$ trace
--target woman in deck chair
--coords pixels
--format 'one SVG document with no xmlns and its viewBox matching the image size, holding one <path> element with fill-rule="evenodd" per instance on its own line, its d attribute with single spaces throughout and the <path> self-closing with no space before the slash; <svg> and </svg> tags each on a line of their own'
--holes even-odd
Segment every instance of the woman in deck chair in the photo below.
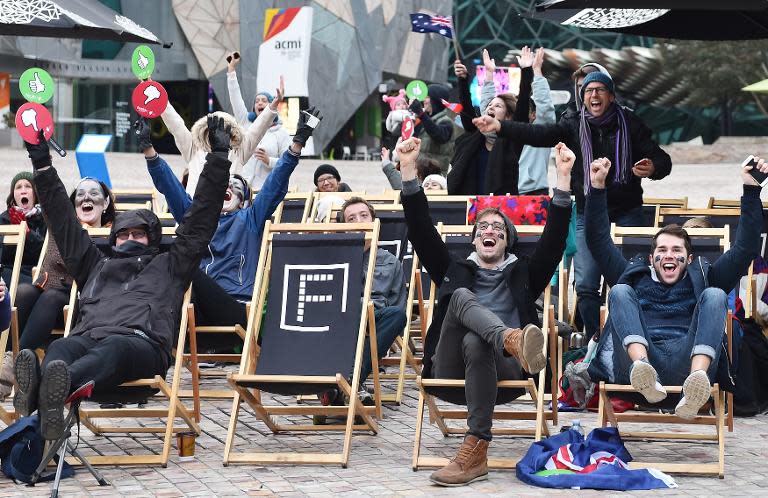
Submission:
<svg viewBox="0 0 768 498">
<path fill-rule="evenodd" d="M 26 349 L 19 353 L 14 367 L 17 384 L 14 406 L 19 414 L 26 416 L 39 409 L 42 436 L 48 440 L 57 440 L 65 429 L 64 402 L 70 393 L 90 381 L 94 381 L 96 391 L 109 392 L 124 382 L 156 375 L 165 375 L 170 362 L 175 333 L 179 322 L 183 297 L 209 241 L 214 234 L 229 175 L 230 130 L 225 130 L 223 120 L 210 114 L 208 122 L 208 138 L 212 151 L 207 157 L 193 203 L 176 232 L 177 236 L 167 252 L 159 253 L 162 236 L 160 220 L 150 210 L 142 209 L 120 213 L 112 226 L 109 241 L 113 254 L 108 256 L 101 252 L 81 226 L 56 171 L 52 166 L 47 142 L 42 136 L 38 145 L 27 144 L 42 205 L 47 214 L 49 226 L 69 272 L 81 290 L 78 319 L 69 336 L 55 341 L 50 345 L 41 368 L 34 351 Z"/>
<path fill-rule="evenodd" d="M 591 380 L 631 385 L 651 404 L 660 402 L 668 396 L 664 386 L 682 386 L 682 396 L 674 412 L 681 418 L 693 418 L 710 398 L 711 384 L 718 372 L 727 315 L 727 294 L 737 285 L 752 261 L 760 254 L 762 218 L 761 187 L 748 172 L 750 165 L 742 170 L 743 192 L 741 200 L 741 217 L 733 247 L 713 262 L 694 254 L 688 232 L 676 225 L 669 225 L 656 232 L 648 259 L 640 257 L 627 261 L 611 239 L 606 194 L 606 180 L 611 164 L 607 158 L 599 158 L 592 162 L 590 168 L 591 191 L 587 197 L 584 217 L 587 243 L 611 289 L 608 299 L 609 317 L 588 371 Z M 768 164 L 760 159 L 756 167 L 763 172 L 768 172 Z"/>
<path fill-rule="evenodd" d="M 478 214 L 472 239 L 475 250 L 466 260 L 453 259 L 430 218 L 426 196 L 416 180 L 415 160 L 419 151 L 419 139 L 409 139 L 399 146 L 403 188 L 401 198 L 410 240 L 416 253 L 438 288 L 434 318 L 428 330 L 425 343 L 422 376 L 426 378 L 466 379 L 465 399 L 469 414 L 467 421 L 469 429 L 457 454 L 447 466 L 433 473 L 430 478 L 436 484 L 448 486 L 462 485 L 487 477 L 487 450 L 491 437 L 492 415 L 496 404 L 510 401 L 520 394 L 497 395 L 497 380 L 522 380 L 526 374 L 534 374 L 545 368 L 544 339 L 534 302 L 545 289 L 565 250 L 571 212 L 570 193 L 570 172 L 576 156 L 562 144 L 556 146 L 557 183 L 544 230 L 532 256 L 517 257 L 514 252 L 517 235 L 514 226 L 500 210 L 494 208 L 483 210 Z M 446 400 L 462 404 L 464 399 Z"/>
</svg>

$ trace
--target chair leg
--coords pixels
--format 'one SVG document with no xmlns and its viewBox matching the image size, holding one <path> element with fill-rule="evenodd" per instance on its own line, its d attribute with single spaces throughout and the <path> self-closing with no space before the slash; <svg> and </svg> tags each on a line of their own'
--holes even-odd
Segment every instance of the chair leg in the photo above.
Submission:
<svg viewBox="0 0 768 498">
<path fill-rule="evenodd" d="M 189 368 L 191 372 L 192 381 L 193 405 L 195 420 L 199 423 L 201 419 L 200 396 L 200 374 L 197 353 L 197 343 L 196 326 L 194 314 L 194 305 L 190 304 L 187 308 L 189 336 L 190 359 Z"/>
<path fill-rule="evenodd" d="M 425 405 L 424 394 L 420 389 L 417 408 L 415 432 L 412 462 L 412 467 L 413 471 L 417 471 L 419 458 L 423 424 L 424 408 Z"/>
<path fill-rule="evenodd" d="M 725 433 L 724 406 L 725 400 L 724 391 L 720 390 L 717 384 L 713 387 L 716 389 L 716 396 L 714 397 L 716 414 L 717 418 L 716 428 L 718 439 L 718 475 L 720 479 L 724 479 L 725 449 Z"/>
</svg>

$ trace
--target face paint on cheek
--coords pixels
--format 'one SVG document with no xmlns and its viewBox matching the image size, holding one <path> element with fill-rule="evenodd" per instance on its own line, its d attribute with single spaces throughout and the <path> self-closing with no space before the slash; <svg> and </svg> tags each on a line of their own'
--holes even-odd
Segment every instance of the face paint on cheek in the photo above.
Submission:
<svg viewBox="0 0 768 498">
<path fill-rule="evenodd" d="M 655 262 L 657 263 L 661 261 L 662 257 L 660 255 L 656 255 L 654 259 L 654 263 Z"/>
<path fill-rule="evenodd" d="M 504 240 L 505 238 L 505 234 L 503 233 L 499 233 L 498 236 L 499 240 Z"/>
<path fill-rule="evenodd" d="M 681 256 L 677 256 L 676 259 L 679 264 L 685 263 L 686 259 L 685 258 Z"/>
</svg>

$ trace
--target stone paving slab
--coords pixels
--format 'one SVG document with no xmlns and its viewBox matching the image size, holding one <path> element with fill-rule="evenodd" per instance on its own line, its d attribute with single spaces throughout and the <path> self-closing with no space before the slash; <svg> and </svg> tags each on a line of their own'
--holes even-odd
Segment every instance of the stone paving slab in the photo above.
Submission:
<svg viewBox="0 0 768 498">
<path fill-rule="evenodd" d="M 79 469 L 74 478 L 61 481 L 61 496 L 128 496 L 135 498 L 146 496 L 174 497 L 179 496 L 461 496 L 475 495 L 535 497 L 548 496 L 573 496 L 573 490 L 553 490 L 531 487 L 519 481 L 511 471 L 491 471 L 488 479 L 462 488 L 439 488 L 427 480 L 431 470 L 411 471 L 411 462 L 416 407 L 418 394 L 413 383 L 408 383 L 401 406 L 386 405 L 378 436 L 364 433 L 354 436 L 350 463 L 347 469 L 336 466 L 290 466 L 222 465 L 222 456 L 231 407 L 230 401 L 203 401 L 203 433 L 197 440 L 195 461 L 179 462 L 175 445 L 167 468 L 141 467 L 100 467 L 111 486 L 100 488 L 85 470 Z M 768 454 L 768 414 L 754 418 L 736 419 L 735 432 L 726 435 L 726 478 L 676 476 L 677 489 L 654 491 L 661 496 L 768 496 L 768 478 L 762 470 Z M 273 435 L 246 409 L 242 409 L 234 444 L 236 450 L 257 451 L 341 451 L 341 437 L 334 433 L 314 433 Z M 684 458 L 716 459 L 716 446 L 681 442 L 627 442 L 628 449 L 638 460 L 679 461 Z M 85 454 L 120 454 L 138 449 L 160 452 L 160 439 L 150 435 L 96 437 L 83 426 L 79 445 Z M 451 457 L 458 448 L 459 437 L 445 438 L 425 420 L 422 454 Z M 528 438 L 497 437 L 490 446 L 489 454 L 501 457 L 522 456 L 533 440 Z M 49 496 L 49 483 L 32 488 L 0 478 L 0 497 L 24 496 Z M 595 427 L 597 415 L 563 413 L 559 425 L 568 425 L 578 417 L 587 431 Z M 581 490 L 579 497 L 648 496 L 644 491 L 622 493 Z M 265 400 L 281 403 L 291 402 L 288 397 L 265 396 Z M 222 381 L 206 378 L 204 387 L 213 387 Z M 638 428 L 654 430 L 659 425 L 641 424 Z M 189 385 L 189 373 L 184 373 L 184 384 Z M 391 392 L 391 386 L 385 386 L 385 392 Z"/>
</svg>

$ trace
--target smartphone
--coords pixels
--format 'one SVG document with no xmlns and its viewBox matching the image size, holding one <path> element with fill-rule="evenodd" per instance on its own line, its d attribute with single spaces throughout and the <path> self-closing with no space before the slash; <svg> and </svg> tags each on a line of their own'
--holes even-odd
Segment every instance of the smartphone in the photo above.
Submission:
<svg viewBox="0 0 768 498">
<path fill-rule="evenodd" d="M 756 169 L 757 164 L 758 162 L 753 155 L 749 155 L 746 159 L 742 164 L 742 168 L 748 166 L 752 166 L 752 170 L 749 170 L 749 174 L 755 179 L 757 183 L 764 187 L 768 184 L 768 173 L 764 173 Z"/>
</svg>

